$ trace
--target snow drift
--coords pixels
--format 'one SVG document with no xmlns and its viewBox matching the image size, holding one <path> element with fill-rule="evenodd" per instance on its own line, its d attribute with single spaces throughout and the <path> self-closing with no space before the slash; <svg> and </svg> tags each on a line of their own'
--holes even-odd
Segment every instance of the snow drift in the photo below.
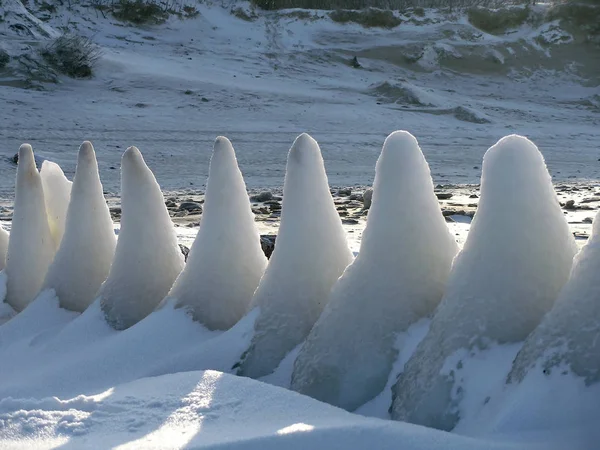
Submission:
<svg viewBox="0 0 600 450">
<path fill-rule="evenodd" d="M 308 134 L 302 134 L 294 142 L 288 154 L 280 228 L 276 245 L 268 266 L 252 301 L 252 306 L 261 309 L 255 324 L 255 335 L 240 364 L 239 374 L 257 378 L 271 373 L 286 355 L 305 339 L 324 308 L 332 286 L 352 259 L 352 254 L 348 247 L 345 234 L 331 195 L 319 146 Z"/>
<path fill-rule="evenodd" d="M 438 203 L 428 165 L 415 138 L 409 132 L 399 131 L 387 137 L 377 164 L 372 203 L 359 254 L 335 285 L 326 308 L 310 333 L 295 363 L 291 386 L 296 391 L 352 411 L 377 395 L 384 389 L 399 349 L 395 346 L 397 334 L 406 332 L 411 325 L 421 318 L 431 314 L 441 299 L 452 261 L 459 247 L 449 232 Z"/>
<path fill-rule="evenodd" d="M 200 229 L 191 248 L 186 266 L 168 295 L 173 298 L 177 307 L 186 307 L 191 313 L 194 319 L 210 329 L 228 330 L 247 312 L 248 306 L 267 264 L 267 260 L 261 248 L 259 234 L 254 218 L 242 175 L 238 167 L 234 150 L 229 140 L 224 137 L 218 137 L 215 142 L 211 160 Z"/>
<path fill-rule="evenodd" d="M 140 151 L 135 147 L 129 147 L 124 153 L 122 159 L 122 174 L 121 203 L 122 207 L 121 226 L 114 259 L 107 279 L 100 290 L 101 304 L 108 323 L 115 329 L 120 330 L 128 328 L 147 316 L 166 295 L 184 266 L 184 259 L 178 245 L 175 231 L 166 207 L 160 187 L 151 171 L 146 165 Z"/>
<path fill-rule="evenodd" d="M 513 135 L 503 138 L 484 155 L 480 203 L 463 250 L 455 260 L 444 297 L 433 319 L 428 333 L 406 365 L 393 390 L 392 418 L 447 430 L 453 429 L 461 417 L 461 402 L 469 393 L 470 385 L 462 380 L 465 374 L 461 371 L 470 358 L 480 358 L 493 343 L 504 344 L 522 342 L 538 324 L 543 316 L 552 306 L 562 286 L 567 280 L 576 246 L 560 207 L 542 156 L 535 145 L 524 137 Z M 502 378 L 507 374 L 494 365 L 493 376 Z M 485 390 L 478 386 L 481 404 L 485 402 Z"/>
<path fill-rule="evenodd" d="M 36 167 L 32 147 L 28 144 L 23 144 L 19 150 L 19 155 L 16 181 L 14 209 L 6 263 L 7 285 L 6 302 L 18 312 L 22 310 L 35 298 L 41 287 L 47 271 L 55 252 L 55 245 L 50 230 L 45 206 L 43 189 L 40 175 Z"/>
<path fill-rule="evenodd" d="M 83 312 L 94 299 L 103 281 L 107 278 L 115 252 L 116 240 L 113 223 L 104 197 L 95 154 L 92 144 L 86 141 L 80 147 L 75 175 L 66 219 L 65 236 L 45 279 L 44 287 L 54 289 L 59 299 L 61 307 L 72 311 Z"/>
<path fill-rule="evenodd" d="M 59 247 L 65 231 L 66 217 L 69 204 L 72 186 L 72 182 L 67 179 L 59 165 L 46 159 L 41 166 L 40 173 L 44 194 L 46 209 L 48 216 L 48 221 L 53 239 L 55 243 L 55 248 Z"/>
</svg>

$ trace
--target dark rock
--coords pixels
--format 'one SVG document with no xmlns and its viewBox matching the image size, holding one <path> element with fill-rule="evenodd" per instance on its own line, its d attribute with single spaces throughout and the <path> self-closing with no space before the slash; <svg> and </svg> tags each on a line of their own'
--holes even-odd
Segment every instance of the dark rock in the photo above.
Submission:
<svg viewBox="0 0 600 450">
<path fill-rule="evenodd" d="M 349 218 L 346 218 L 342 219 L 342 221 L 343 224 L 354 225 L 359 223 L 358 220 Z"/>
<path fill-rule="evenodd" d="M 122 211 L 121 207 L 110 207 L 109 210 L 112 216 L 120 216 Z"/>
<path fill-rule="evenodd" d="M 266 204 L 270 209 L 272 211 L 277 211 L 281 210 L 282 207 L 280 203 L 275 201 L 268 201 L 270 202 L 265 202 L 265 206 Z"/>
<path fill-rule="evenodd" d="M 448 223 L 455 223 L 455 221 L 452 217 L 448 216 L 445 216 L 445 221 Z"/>
<path fill-rule="evenodd" d="M 337 191 L 337 195 L 340 196 L 347 197 L 351 195 L 352 194 L 352 190 L 349 188 L 345 188 L 347 189 L 340 189 Z"/>
<path fill-rule="evenodd" d="M 480 197 L 476 194 L 474 193 L 470 195 L 469 198 L 474 199 L 478 198 Z"/>
<path fill-rule="evenodd" d="M 574 210 L 576 209 L 575 205 L 575 201 L 573 200 L 568 200 L 565 204 L 564 209 L 570 210 Z"/>
<path fill-rule="evenodd" d="M 453 194 L 448 192 L 435 192 L 436 195 L 439 200 L 446 200 L 452 198 Z"/>
<path fill-rule="evenodd" d="M 354 56 L 351 61 L 350 63 L 351 67 L 356 68 L 360 68 L 362 67 L 358 60 L 357 56 Z"/>
<path fill-rule="evenodd" d="M 185 261 L 187 262 L 188 257 L 190 249 L 186 246 L 182 244 L 179 244 L 180 249 L 181 251 L 184 256 Z"/>
<path fill-rule="evenodd" d="M 269 191 L 263 191 L 256 195 L 251 196 L 250 199 L 253 202 L 264 202 L 268 201 L 273 200 L 273 194 Z"/>
<path fill-rule="evenodd" d="M 168 208 L 175 208 L 177 207 L 177 203 L 173 201 L 169 200 L 168 199 L 165 203 L 165 206 Z"/>
<path fill-rule="evenodd" d="M 260 237 L 261 247 L 264 253 L 267 258 L 271 258 L 270 257 L 274 250 L 277 235 L 261 235 Z"/>
<path fill-rule="evenodd" d="M 181 203 L 179 207 L 179 211 L 196 212 L 202 212 L 202 207 L 199 203 L 191 201 L 187 201 L 182 203 Z"/>
<path fill-rule="evenodd" d="M 587 223 L 591 224 L 593 222 L 593 218 L 591 217 L 587 217 L 582 220 L 583 223 Z"/>
</svg>

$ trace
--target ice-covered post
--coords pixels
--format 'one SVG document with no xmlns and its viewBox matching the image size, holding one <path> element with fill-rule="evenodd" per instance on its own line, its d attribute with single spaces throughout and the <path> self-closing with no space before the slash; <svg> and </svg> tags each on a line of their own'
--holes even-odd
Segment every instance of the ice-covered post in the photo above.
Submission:
<svg viewBox="0 0 600 450">
<path fill-rule="evenodd" d="M 280 228 L 275 248 L 266 271 L 253 298 L 252 307 L 259 308 L 259 315 L 255 323 L 255 333 L 249 349 L 245 353 L 240 365 L 239 374 L 256 378 L 272 373 L 286 355 L 304 340 L 325 306 L 332 286 L 352 259 L 340 218 L 337 212 L 330 192 L 320 149 L 316 141 L 306 134 L 302 134 L 295 141 L 288 154 Z"/>
<path fill-rule="evenodd" d="M 114 259 L 107 279 L 100 289 L 101 305 L 108 323 L 117 330 L 127 329 L 151 313 L 161 300 L 165 297 L 184 265 L 184 259 L 178 245 L 174 228 L 167 210 L 161 190 L 153 174 L 147 166 L 139 150 L 135 147 L 129 147 L 123 154 L 121 171 L 121 198 L 122 208 L 121 225 Z"/>
<path fill-rule="evenodd" d="M 461 400 L 471 386 L 462 382 L 462 369 L 474 354 L 488 351 L 493 343 L 504 344 L 524 341 L 554 303 L 559 291 L 568 278 L 576 245 L 560 207 L 542 156 L 535 145 L 524 137 L 513 135 L 503 138 L 484 155 L 479 206 L 462 252 L 456 257 L 444 297 L 434 316 L 428 333 L 406 365 L 393 389 L 392 418 L 446 430 L 454 429 L 461 416 Z M 495 373 L 504 369 L 508 373 L 509 367 L 494 367 Z"/>
<path fill-rule="evenodd" d="M 15 195 L 15 202 L 6 264 L 7 284 L 6 302 L 18 312 L 22 310 L 35 298 L 41 287 L 55 252 L 55 245 L 51 234 L 45 205 L 43 188 L 40 175 L 36 167 L 32 147 L 28 144 L 22 144 L 19 150 Z"/>
<path fill-rule="evenodd" d="M 62 308 L 82 313 L 94 299 L 103 281 L 107 278 L 115 252 L 116 240 L 113 223 L 103 193 L 103 189 L 99 176 L 96 158 L 92 144 L 86 141 L 81 145 L 66 218 L 65 231 L 61 244 L 44 282 L 44 288 L 54 288 Z"/>
<path fill-rule="evenodd" d="M 335 285 L 326 308 L 312 330 L 295 363 L 291 386 L 296 391 L 349 410 L 355 409 L 380 393 L 384 388 L 398 353 L 395 340 L 419 319 L 430 314 L 441 300 L 452 262 L 458 247 L 446 224 L 438 203 L 428 165 L 415 138 L 409 132 L 397 131 L 387 138 L 377 163 L 372 202 L 362 240 L 360 253 Z"/>
<path fill-rule="evenodd" d="M 186 266 L 176 281 L 169 294 L 177 307 L 184 307 L 188 309 L 195 320 L 203 324 L 208 328 L 225 330 L 231 327 L 247 312 L 248 306 L 267 264 L 267 260 L 261 248 L 260 237 L 254 218 L 243 178 L 237 164 L 235 153 L 230 141 L 224 137 L 218 137 L 215 142 L 209 170 L 202 219 L 198 233 L 190 251 Z"/>
</svg>

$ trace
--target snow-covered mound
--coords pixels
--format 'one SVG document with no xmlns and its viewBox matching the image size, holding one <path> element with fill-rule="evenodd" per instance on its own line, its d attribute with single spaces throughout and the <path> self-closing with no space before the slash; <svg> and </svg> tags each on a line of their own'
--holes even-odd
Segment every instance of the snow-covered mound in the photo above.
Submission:
<svg viewBox="0 0 600 450">
<path fill-rule="evenodd" d="M 167 294 L 184 266 L 184 259 L 177 242 L 176 234 L 163 198 L 162 192 L 154 176 L 146 164 L 139 150 L 135 147 L 130 147 L 124 153 L 122 159 L 122 178 L 121 201 L 122 208 L 121 225 L 115 256 L 109 275 L 100 292 L 102 309 L 108 322 L 114 329 L 121 330 L 130 327 L 148 315 Z"/>
<path fill-rule="evenodd" d="M 513 135 L 503 138 L 484 155 L 479 208 L 462 251 L 455 260 L 444 297 L 433 319 L 428 333 L 406 365 L 393 390 L 392 418 L 448 430 L 453 429 L 464 414 L 463 402 L 468 400 L 482 406 L 489 392 L 490 384 L 504 378 L 509 369 L 492 359 L 487 364 L 489 373 L 482 379 L 469 378 L 466 367 L 472 359 L 482 360 L 495 349 L 494 344 L 508 345 L 524 341 L 539 323 L 545 313 L 551 309 L 561 288 L 568 278 L 576 246 L 560 207 L 542 156 L 535 145 L 524 137 Z M 506 365 L 512 359 L 502 352 L 502 364 Z M 473 399 L 474 391 L 479 398 Z"/>
<path fill-rule="evenodd" d="M 384 388 L 400 349 L 396 346 L 397 334 L 405 333 L 413 323 L 432 313 L 442 297 L 453 259 L 459 247 L 449 232 L 438 203 L 428 165 L 415 138 L 408 132 L 398 131 L 387 137 L 377 164 L 372 203 L 358 256 L 346 270 L 333 289 L 327 306 L 312 330 L 295 363 L 291 386 L 294 390 L 349 410 L 355 409 L 380 393 Z"/>
<path fill-rule="evenodd" d="M 343 227 L 331 195 L 320 149 L 316 141 L 307 134 L 301 134 L 294 142 L 288 154 L 280 227 L 275 248 L 266 271 L 252 301 L 252 306 L 260 310 L 255 326 L 255 336 L 240 365 L 239 374 L 257 378 L 271 373 L 286 355 L 305 339 L 324 308 L 333 285 L 346 267 L 352 260 L 352 254 L 348 247 Z"/>
<path fill-rule="evenodd" d="M 19 150 L 19 162 L 17 170 L 14 211 L 8 248 L 6 268 L 7 284 L 6 302 L 17 311 L 21 311 L 35 298 L 41 287 L 50 264 L 54 256 L 55 248 L 48 221 L 41 178 L 35 164 L 33 150 L 29 144 L 23 144 Z"/>
<path fill-rule="evenodd" d="M 92 144 L 86 141 L 81 145 L 66 219 L 64 238 L 46 276 L 44 287 L 54 289 L 62 307 L 72 311 L 83 312 L 93 301 L 103 281 L 107 278 L 115 252 L 116 240 L 113 224 L 108 207 L 104 198 L 102 185 L 99 176 L 96 158 Z"/>
<path fill-rule="evenodd" d="M 66 220 L 72 186 L 72 182 L 67 179 L 59 165 L 46 159 L 42 164 L 40 171 L 41 180 L 44 192 L 44 196 L 49 225 L 57 250 L 60 245 L 65 229 Z"/>
<path fill-rule="evenodd" d="M 176 281 L 169 294 L 173 299 L 177 307 L 186 307 L 191 313 L 194 319 L 210 329 L 228 330 L 246 313 L 250 302 L 267 265 L 267 260 L 261 248 L 259 234 L 254 218 L 242 175 L 238 167 L 234 150 L 229 140 L 224 137 L 218 137 L 215 142 L 211 160 L 200 229 L 191 248 L 186 266 Z"/>
<path fill-rule="evenodd" d="M 8 250 L 9 237 L 9 233 L 0 225 L 0 270 L 3 270 L 6 264 L 6 258 Z"/>
<path fill-rule="evenodd" d="M 145 378 L 109 389 L 97 395 L 60 399 L 56 397 L 20 399 L 6 398 L 0 401 L 2 424 L 0 428 L 0 446 L 11 448 L 47 448 L 192 449 L 241 449 L 245 450 L 306 449 L 337 449 L 472 450 L 488 449 L 497 450 L 557 450 L 568 443 L 549 436 L 522 439 L 518 441 L 477 439 L 453 435 L 408 424 L 361 417 L 289 391 L 252 380 L 212 371 L 182 373 L 152 378 Z M 569 446 L 575 450 L 583 447 Z"/>
</svg>

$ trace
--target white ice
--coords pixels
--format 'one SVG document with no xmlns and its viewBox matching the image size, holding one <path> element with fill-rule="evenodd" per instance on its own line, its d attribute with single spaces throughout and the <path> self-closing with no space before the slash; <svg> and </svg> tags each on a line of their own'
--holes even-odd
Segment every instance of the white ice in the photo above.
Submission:
<svg viewBox="0 0 600 450">
<path fill-rule="evenodd" d="M 49 225 L 55 243 L 55 247 L 58 249 L 65 231 L 67 212 L 69 204 L 72 186 L 72 182 L 67 179 L 59 165 L 46 159 L 41 165 L 40 174 L 44 192 L 44 196 Z"/>
<path fill-rule="evenodd" d="M 210 329 L 226 330 L 233 326 L 247 311 L 249 304 L 267 265 L 267 260 L 261 248 L 259 234 L 254 218 L 242 175 L 238 167 L 234 150 L 229 140 L 224 137 L 218 137 L 215 142 L 210 167 L 200 228 L 190 251 L 186 266 L 176 281 L 169 294 L 177 307 L 184 307 L 190 311 L 194 319 Z"/>
<path fill-rule="evenodd" d="M 462 399 L 469 394 L 468 374 L 461 373 L 468 359 L 477 357 L 494 343 L 505 344 L 522 342 L 539 323 L 543 316 L 552 307 L 561 288 L 568 278 L 576 245 L 565 220 L 541 154 L 533 143 L 523 137 L 512 135 L 503 138 L 484 155 L 479 207 L 462 252 L 456 257 L 444 297 L 433 318 L 429 332 L 405 366 L 393 390 L 392 418 L 447 430 L 454 428 L 464 412 L 461 406 Z M 485 388 L 478 387 L 482 403 L 486 401 Z M 504 365 L 495 366 L 495 373 L 502 376 Z"/>
<path fill-rule="evenodd" d="M 397 334 L 404 334 L 412 324 L 432 313 L 442 297 L 453 259 L 458 250 L 457 244 L 448 230 L 436 196 L 428 165 L 415 138 L 409 132 L 397 131 L 387 138 L 377 163 L 372 202 L 359 254 L 335 285 L 326 308 L 310 333 L 295 363 L 291 386 L 296 391 L 349 410 L 354 410 L 382 392 L 402 346 L 396 346 Z"/>
<path fill-rule="evenodd" d="M 15 193 L 15 202 L 5 270 L 7 275 L 7 292 L 5 301 L 17 311 L 21 311 L 35 298 L 41 287 L 47 271 L 55 252 L 55 245 L 50 230 L 44 200 L 44 194 L 40 175 L 36 167 L 32 147 L 28 144 L 23 144 L 19 150 L 19 154 Z"/>
<path fill-rule="evenodd" d="M 114 259 L 107 279 L 100 290 L 102 308 L 110 325 L 117 330 L 127 329 L 151 313 L 168 292 L 184 266 L 184 258 L 178 245 L 175 230 L 164 202 L 163 194 L 153 174 L 146 165 L 140 151 L 135 147 L 130 147 L 124 153 L 122 159 L 122 172 L 121 203 L 122 207 L 121 226 Z"/>
<path fill-rule="evenodd" d="M 275 248 L 266 271 L 253 298 L 252 307 L 259 308 L 260 312 L 255 324 L 255 334 L 241 364 L 239 374 L 256 378 L 270 374 L 286 355 L 305 339 L 324 308 L 333 285 L 346 267 L 352 260 L 352 254 L 348 247 L 345 234 L 331 195 L 319 146 L 308 134 L 302 134 L 294 142 L 289 152 L 284 186 L 281 222 Z"/>
<path fill-rule="evenodd" d="M 59 299 L 60 306 L 71 311 L 82 312 L 92 303 L 103 281 L 107 278 L 115 252 L 116 240 L 112 219 L 103 194 L 103 189 L 99 176 L 96 158 L 92 144 L 86 141 L 80 147 L 77 164 L 65 226 L 65 236 L 45 279 L 44 287 L 54 289 Z"/>
</svg>

